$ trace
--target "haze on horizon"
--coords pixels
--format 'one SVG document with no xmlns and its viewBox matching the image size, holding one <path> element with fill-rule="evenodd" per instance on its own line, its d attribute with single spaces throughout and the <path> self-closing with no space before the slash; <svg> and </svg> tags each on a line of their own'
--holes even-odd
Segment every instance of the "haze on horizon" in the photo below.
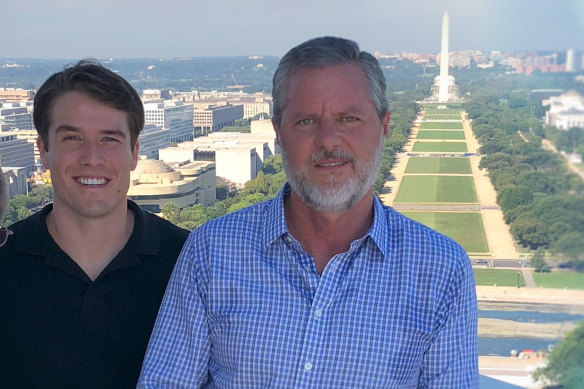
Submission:
<svg viewBox="0 0 584 389">
<path fill-rule="evenodd" d="M 282 55 L 292 47 L 310 38 L 326 35 L 342 36 L 357 41 L 364 50 L 387 53 L 410 52 L 437 53 L 440 49 L 440 26 L 443 13 L 447 10 L 450 20 L 450 50 L 514 51 L 519 50 L 584 50 L 584 0 L 362 0 L 298 0 L 291 2 L 268 0 L 215 0 L 211 1 L 177 0 L 170 2 L 155 0 L 100 1 L 82 0 L 22 0 L 1 3 L 3 37 L 0 58 L 79 58 L 83 57 L 110 58 L 160 58 L 259 55 Z"/>
</svg>

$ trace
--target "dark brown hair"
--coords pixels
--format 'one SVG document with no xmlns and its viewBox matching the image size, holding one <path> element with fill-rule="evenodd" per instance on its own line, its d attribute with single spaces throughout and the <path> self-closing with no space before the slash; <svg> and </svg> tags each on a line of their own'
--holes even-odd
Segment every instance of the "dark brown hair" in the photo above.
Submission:
<svg viewBox="0 0 584 389">
<path fill-rule="evenodd" d="M 62 71 L 54 74 L 45 81 L 36 94 L 34 101 L 34 109 L 33 116 L 35 126 L 39 135 L 42 139 L 45 147 L 48 151 L 48 134 L 51 117 L 51 110 L 56 98 L 68 92 L 77 92 L 85 94 L 89 97 L 107 105 L 110 107 L 127 113 L 128 122 L 131 138 L 132 149 L 144 125 L 144 111 L 142 102 L 138 94 L 132 86 L 124 79 L 110 70 L 102 66 L 96 59 L 84 59 L 72 66 L 67 67 Z"/>
</svg>

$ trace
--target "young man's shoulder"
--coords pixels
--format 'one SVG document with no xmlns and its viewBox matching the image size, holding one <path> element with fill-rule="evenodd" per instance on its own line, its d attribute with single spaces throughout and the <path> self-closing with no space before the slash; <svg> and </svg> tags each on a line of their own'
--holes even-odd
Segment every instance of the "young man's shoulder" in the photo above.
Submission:
<svg viewBox="0 0 584 389">
<path fill-rule="evenodd" d="M 161 241 L 182 245 L 189 235 L 190 231 L 182 228 L 159 216 L 147 211 L 138 208 L 138 212 L 140 213 L 146 229 L 148 231 L 155 231 L 158 236 L 160 236 Z M 136 209 L 134 209 L 135 213 Z"/>
</svg>

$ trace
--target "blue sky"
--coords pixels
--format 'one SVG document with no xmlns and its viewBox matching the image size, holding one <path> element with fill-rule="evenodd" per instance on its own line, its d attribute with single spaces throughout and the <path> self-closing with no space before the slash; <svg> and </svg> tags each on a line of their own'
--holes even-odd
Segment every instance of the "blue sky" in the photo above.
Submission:
<svg viewBox="0 0 584 389">
<path fill-rule="evenodd" d="M 172 0 L 3 0 L 0 4 L 0 25 L 4 32 L 0 45 L 0 58 L 21 57 L 50 58 L 77 58 L 89 56 L 101 58 L 224 56 L 247 55 L 281 55 L 294 46 L 309 38 L 325 35 L 336 35 L 356 40 L 364 50 L 389 53 L 402 52 L 439 52 L 441 15 L 447 10 L 450 18 L 450 47 L 452 51 L 472 49 L 483 50 L 564 50 L 568 48 L 584 51 L 584 0 L 319 0 Z"/>
</svg>

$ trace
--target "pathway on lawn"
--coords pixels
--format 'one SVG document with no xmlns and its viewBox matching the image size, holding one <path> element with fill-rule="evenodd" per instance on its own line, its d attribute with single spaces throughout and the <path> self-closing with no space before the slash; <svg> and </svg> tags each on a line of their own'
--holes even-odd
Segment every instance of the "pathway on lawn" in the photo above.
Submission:
<svg viewBox="0 0 584 389">
<path fill-rule="evenodd" d="M 520 257 L 517 251 L 508 226 L 504 221 L 503 214 L 496 201 L 496 194 L 486 170 L 479 170 L 480 156 L 473 155 L 468 157 L 471 165 L 472 175 L 474 179 L 477 196 L 486 236 L 492 259 L 519 259 Z M 405 212 L 409 208 L 429 207 L 422 204 L 418 206 L 411 204 L 393 204 L 409 159 L 408 153 L 411 153 L 420 127 L 420 122 L 414 124 L 407 142 L 402 152 L 397 154 L 394 165 L 391 170 L 392 180 L 386 182 L 380 198 L 383 203 Z M 461 114 L 467 147 L 469 153 L 476 154 L 480 146 L 471 129 L 471 121 L 467 119 L 465 112 Z M 418 115 L 419 119 L 423 118 L 423 111 Z M 524 276 L 527 284 L 527 277 Z"/>
<path fill-rule="evenodd" d="M 531 269 L 523 267 L 522 270 L 522 274 L 525 281 L 526 287 L 531 288 L 535 288 L 536 286 L 535 282 L 532 275 Z"/>
</svg>

